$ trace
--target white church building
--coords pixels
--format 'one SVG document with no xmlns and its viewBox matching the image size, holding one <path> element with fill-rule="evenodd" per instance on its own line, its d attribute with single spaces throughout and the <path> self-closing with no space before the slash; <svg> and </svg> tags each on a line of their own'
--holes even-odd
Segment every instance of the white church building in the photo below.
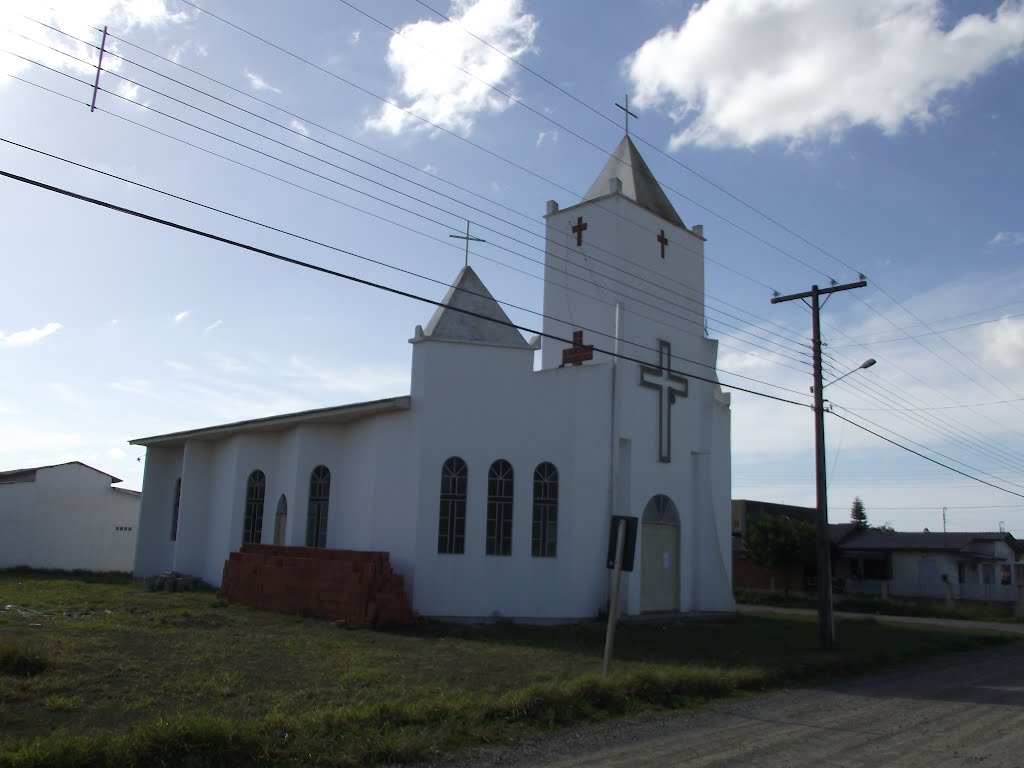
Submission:
<svg viewBox="0 0 1024 768">
<path fill-rule="evenodd" d="M 717 343 L 704 333 L 704 232 L 685 225 L 626 135 L 580 203 L 562 210 L 553 200 L 547 204 L 543 337 L 526 341 L 470 266 L 462 269 L 428 323 L 414 331 L 410 393 L 405 396 L 283 415 L 133 440 L 147 449 L 135 565 L 136 577 L 173 569 L 219 584 L 226 558 L 246 542 L 389 552 L 392 568 L 403 577 L 415 611 L 438 618 L 580 619 L 593 617 L 607 608 L 611 580 L 606 564 L 612 514 L 639 517 L 634 570 L 623 575 L 622 609 L 625 614 L 664 612 L 732 612 L 731 549 L 730 398 L 716 382 Z"/>
</svg>

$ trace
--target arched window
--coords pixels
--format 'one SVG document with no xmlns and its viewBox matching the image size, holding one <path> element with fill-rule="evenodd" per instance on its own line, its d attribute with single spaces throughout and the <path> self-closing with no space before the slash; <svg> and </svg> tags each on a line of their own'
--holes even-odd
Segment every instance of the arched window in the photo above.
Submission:
<svg viewBox="0 0 1024 768">
<path fill-rule="evenodd" d="M 557 553 L 558 480 L 558 473 L 556 467 L 547 461 L 537 466 L 534 473 L 533 486 L 532 557 L 555 557 Z"/>
<path fill-rule="evenodd" d="M 667 495 L 657 494 L 651 498 L 645 507 L 642 516 L 642 523 L 680 526 L 679 514 L 676 505 Z"/>
<path fill-rule="evenodd" d="M 170 541 L 176 541 L 179 515 L 181 488 L 181 477 L 176 479 L 173 505 L 172 510 L 172 516 L 170 536 Z"/>
<path fill-rule="evenodd" d="M 438 554 L 464 554 L 465 526 L 468 471 L 466 463 L 460 457 L 451 457 L 443 463 L 441 475 L 438 544 Z"/>
<path fill-rule="evenodd" d="M 247 484 L 243 533 L 243 543 L 260 543 L 261 538 L 266 479 L 264 473 L 258 469 L 249 474 Z"/>
<path fill-rule="evenodd" d="M 306 546 L 326 548 L 326 533 L 327 529 L 330 487 L 330 472 L 327 467 L 320 465 L 311 472 L 307 525 Z"/>
<path fill-rule="evenodd" d="M 487 528 L 486 555 L 511 555 L 513 502 L 513 468 L 507 460 L 497 460 L 491 465 L 488 475 Z"/>
<path fill-rule="evenodd" d="M 274 542 L 275 545 L 283 545 L 286 539 L 287 517 L 287 500 L 285 494 L 282 493 L 278 502 L 275 515 Z"/>
</svg>

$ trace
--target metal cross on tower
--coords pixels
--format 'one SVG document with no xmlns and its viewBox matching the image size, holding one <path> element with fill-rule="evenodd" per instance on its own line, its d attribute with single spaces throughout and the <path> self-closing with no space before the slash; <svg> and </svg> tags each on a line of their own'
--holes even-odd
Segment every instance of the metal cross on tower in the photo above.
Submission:
<svg viewBox="0 0 1024 768">
<path fill-rule="evenodd" d="M 624 100 L 625 102 L 625 106 L 615 103 L 615 106 L 624 111 L 625 115 L 624 116 L 625 122 L 624 127 L 625 133 L 628 137 L 629 132 L 628 123 L 630 115 L 631 116 L 638 119 L 637 115 L 629 110 L 628 106 L 629 102 L 627 93 Z"/>
<path fill-rule="evenodd" d="M 464 266 L 468 266 L 469 241 L 485 243 L 486 241 L 480 238 L 469 235 L 470 223 L 468 219 L 466 222 L 466 235 L 449 235 L 450 238 L 461 239 L 465 240 L 465 255 Z"/>
<path fill-rule="evenodd" d="M 688 397 L 688 380 L 682 376 L 671 371 L 671 346 L 669 341 L 658 339 L 659 354 L 657 367 L 641 366 L 641 386 L 658 390 L 658 400 L 659 462 L 666 463 L 671 462 L 671 407 L 677 396 Z"/>
</svg>

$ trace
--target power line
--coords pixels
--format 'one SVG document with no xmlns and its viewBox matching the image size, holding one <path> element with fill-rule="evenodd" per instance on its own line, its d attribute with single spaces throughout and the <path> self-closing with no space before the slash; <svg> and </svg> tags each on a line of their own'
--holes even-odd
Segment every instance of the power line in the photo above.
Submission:
<svg viewBox="0 0 1024 768">
<path fill-rule="evenodd" d="M 310 158 L 317 160 L 345 173 L 349 173 L 357 178 L 382 187 L 390 191 L 404 196 L 440 211 L 454 215 L 455 213 L 413 196 L 377 181 L 353 172 L 324 159 L 303 151 L 239 124 L 170 95 L 155 89 L 150 86 L 117 73 L 111 74 L 135 86 L 145 88 L 151 92 L 206 115 L 222 121 L 231 126 L 250 133 Z M 258 119 L 265 121 L 302 139 L 313 142 L 382 171 L 413 184 L 434 194 L 438 194 L 447 199 L 469 208 L 485 215 L 493 216 L 494 215 L 426 186 L 412 181 L 408 178 L 332 146 L 312 138 L 292 128 L 286 127 L 272 121 L 267 118 L 240 107 L 208 93 L 137 63 L 117 54 L 113 54 L 122 60 L 176 83 Z M 197 130 L 203 131 L 220 139 L 244 147 L 249 150 L 273 159 L 309 173 L 313 173 L 268 153 L 259 150 L 218 133 L 206 129 L 145 104 L 141 104 L 120 94 L 104 89 L 99 89 L 106 93 L 128 102 L 137 107 L 152 111 L 169 119 L 175 120 Z M 641 277 L 610 263 L 589 256 L 590 259 L 610 268 L 658 288 L 662 290 L 666 290 L 682 299 L 699 305 L 704 308 L 703 303 L 683 296 L 676 291 L 667 290 L 661 282 L 657 282 Z M 696 320 L 682 316 L 676 313 L 669 312 L 640 299 L 640 303 L 695 325 L 702 331 L 704 330 L 702 313 L 683 307 L 684 311 L 691 312 L 696 316 L 700 316 L 701 320 Z M 743 328 L 739 328 L 721 320 L 714 320 L 714 322 L 774 345 L 782 347 L 788 350 L 781 342 L 766 338 Z M 610 280 L 651 297 L 661 299 L 649 291 L 633 286 L 627 286 L 621 281 L 604 274 L 595 271 L 595 275 L 600 275 L 603 279 Z M 478 225 L 494 233 L 530 248 L 534 248 L 539 251 L 543 249 L 533 247 L 524 241 L 510 236 L 478 222 Z M 42 26 L 65 35 L 85 45 L 91 45 L 90 43 L 44 23 L 29 19 Z M 26 39 L 84 64 L 90 64 L 66 52 L 27 38 Z M 364 192 L 354 187 L 340 184 L 345 188 L 360 194 L 364 194 L 379 202 L 389 205 L 395 204 Z M 534 262 L 540 264 L 540 261 L 528 257 L 510 249 L 497 245 L 495 246 L 509 253 Z M 503 223 L 513 226 L 532 235 L 532 232 L 499 217 L 494 217 Z M 770 352 L 774 354 L 781 354 L 750 341 L 742 340 L 743 342 Z M 11 54 L 37 65 L 55 71 L 45 65 L 17 54 Z M 603 248 L 597 248 L 601 251 L 621 260 L 626 261 L 621 256 Z M 739 320 L 734 316 L 720 310 L 711 309 L 711 311 Z M 673 280 L 668 280 L 678 284 L 695 293 L 697 292 L 690 287 Z M 799 363 L 803 363 L 803 361 L 784 354 L 782 356 Z M 420 215 L 400 206 L 394 206 L 404 211 L 416 215 Z M 319 176 L 334 183 L 341 184 L 327 177 Z M 448 226 L 440 222 L 427 219 L 442 226 Z M 551 242 L 546 236 L 541 238 L 547 242 Z M 633 267 L 643 266 L 628 262 Z M 723 333 L 723 335 L 735 338 L 731 334 Z M 62 72 L 57 73 L 76 79 Z M 597 283 L 591 283 L 598 287 Z M 562 258 L 556 255 L 555 258 Z M 296 119 L 304 119 L 300 117 Z"/>
<path fill-rule="evenodd" d="M 776 385 L 769 385 L 772 386 L 778 386 Z M 749 377 L 743 377 L 746 378 L 751 378 Z M 760 382 L 760 380 L 759 383 L 763 383 L 765 382 Z M 117 95 L 119 94 L 115 94 L 113 95 Z M 758 380 L 754 380 L 757 381 L 758 381 Z M 62 72 L 61 74 L 63 74 Z M 72 79 L 74 79 L 73 77 Z"/>
<path fill-rule="evenodd" d="M 831 414 L 855 426 L 888 442 L 903 448 L 909 452 L 956 473 L 1019 497 L 1024 498 L 1024 494 L 1009 490 L 950 466 L 886 437 L 839 413 L 831 410 Z M 939 456 L 967 467 L 973 471 L 993 477 L 1001 482 L 1006 482 L 1005 480 L 982 470 L 970 466 L 964 463 L 921 445 L 903 436 L 897 435 L 901 438 L 926 450 L 931 450 Z M 897 434 L 891 430 L 864 419 L 878 428 Z M 1022 488 L 1024 487 L 1016 483 L 1007 483 Z"/>
<path fill-rule="evenodd" d="M 908 335 L 898 338 L 879 339 L 863 341 L 856 345 L 847 345 L 838 349 L 846 348 L 849 346 L 859 346 L 862 344 L 885 344 L 902 342 L 924 338 L 931 336 L 940 335 L 959 330 L 995 323 L 1014 318 L 1024 317 L 1024 313 L 1015 313 L 996 318 L 976 322 L 943 329 L 930 331 L 926 333 L 913 335 Z"/>
<path fill-rule="evenodd" d="M 296 266 L 439 307 L 443 306 L 457 312 L 569 345 L 573 344 L 572 340 L 509 321 L 503 321 L 469 310 L 444 304 L 440 301 L 308 262 L 166 219 L 155 216 L 16 174 L 0 169 L 0 176 L 70 198 L 193 235 L 242 249 Z M 802 407 L 807 404 L 738 386 L 728 385 L 730 389 Z M 594 351 L 612 357 L 641 365 L 648 365 L 649 361 L 594 345 Z M 667 372 L 720 386 L 720 382 L 716 379 L 667 367 Z M 350 250 L 332 247 L 335 251 L 362 259 L 362 256 Z M 643 346 L 632 342 L 626 342 L 636 346 Z"/>
<path fill-rule="evenodd" d="M 293 265 L 407 298 L 436 306 L 444 306 L 443 302 L 308 262 L 192 227 L 94 198 L 62 188 L 5 171 L 0 169 L 0 176 L 54 193 L 196 236 L 251 252 Z M 1014 492 L 951 467 L 879 434 L 839 414 L 833 414 L 857 427 L 909 452 L 970 479 L 1024 499 L 1024 495 Z M 449 306 L 448 308 L 457 312 L 533 334 L 565 344 L 572 344 L 571 340 L 518 324 L 494 319 L 470 310 Z M 731 389 L 801 407 L 808 407 L 803 403 L 741 387 L 729 385 Z M 612 350 L 601 349 L 595 345 L 594 350 L 603 354 L 630 362 L 645 365 L 647 361 Z M 718 380 L 674 369 L 669 368 L 669 372 L 720 386 Z M 342 251 L 353 255 L 357 255 L 350 251 Z"/>
<path fill-rule="evenodd" d="M 338 185 L 355 192 L 366 195 L 372 199 L 387 205 L 391 205 L 407 213 L 414 215 L 441 226 L 448 227 L 444 223 L 430 218 L 411 210 L 374 196 L 325 176 L 299 166 L 235 140 L 204 128 L 159 110 L 149 105 L 140 104 L 117 93 L 101 88 L 100 90 L 110 95 L 127 102 L 137 107 L 147 110 L 176 121 L 234 144 L 264 156 L 282 163 L 290 167 L 313 175 L 321 179 Z M 431 239 L 439 240 L 438 238 L 434 238 L 420 231 L 392 221 L 386 218 L 358 208 L 330 197 L 285 180 L 261 170 L 227 157 L 174 136 L 162 132 L 131 120 L 125 117 L 99 107 L 97 110 L 126 121 L 132 124 L 155 132 L 161 135 L 184 143 L 189 146 L 214 155 L 220 158 L 240 165 L 246 168 L 257 172 L 279 181 L 286 183 L 311 192 L 334 202 L 351 207 L 364 213 L 404 228 L 426 237 L 431 237 Z M 641 299 L 630 297 L 635 301 L 640 304 L 651 308 L 668 315 L 693 324 L 697 326 L 703 331 L 703 324 L 657 306 Z M 735 337 L 727 333 L 722 334 L 734 339 L 735 338 L 743 343 L 764 349 L 773 354 L 782 356 L 800 363 L 805 362 L 785 355 L 774 350 L 770 350 L 753 342 Z M 651 317 L 639 312 L 633 312 L 639 316 L 691 335 L 698 335 L 685 330 L 657 318 Z M 793 392 L 793 390 L 768 382 L 739 374 L 728 373 L 729 375 L 757 382 L 786 391 Z M 84 85 L 89 85 L 67 73 L 52 69 L 30 59 L 24 59 L 50 70 L 67 78 Z M 507 252 L 538 264 L 543 265 L 544 263 L 539 260 L 525 256 L 502 246 L 493 244 L 498 248 Z M 637 290 L 636 288 L 627 284 L 596 272 L 604 279 L 611 280 L 625 287 Z M 597 297 L 569 288 L 569 291 L 580 294 L 597 301 L 603 301 Z M 509 268 L 516 269 L 504 263 L 478 254 L 478 258 L 483 258 Z M 761 358 L 762 356 L 748 350 L 738 350 L 745 354 L 755 356 Z M 707 364 L 689 360 L 693 364 L 708 368 L 715 368 Z M 554 267 L 549 267 L 558 272 L 569 275 L 568 271 Z M 590 281 L 585 281 L 599 289 L 602 288 L 596 282 Z M 640 292 L 655 298 L 661 298 L 640 289 Z M 537 279 L 547 282 L 544 278 L 524 273 Z M 553 257 L 566 262 L 572 264 L 563 258 L 553 254 Z M 741 329 L 741 331 L 752 335 L 756 338 L 762 338 L 757 336 Z M 31 85 L 36 85 L 20 78 L 16 78 Z M 123 77 L 130 83 L 136 82 Z M 769 343 L 779 344 L 778 342 L 770 341 L 769 339 Z M 786 367 L 790 367 L 780 363 L 775 363 Z M 722 345 L 728 347 L 728 344 L 722 343 Z M 313 159 L 319 159 L 312 155 Z M 449 242 L 444 245 L 450 246 Z M 50 89 L 43 89 L 50 91 Z M 728 326 L 729 324 L 723 323 Z"/>
<path fill-rule="evenodd" d="M 827 257 L 846 268 L 859 274 L 863 279 L 863 273 L 825 249 L 763 211 L 747 202 L 723 187 L 683 163 L 642 138 L 637 137 L 642 143 L 725 194 L 740 204 Z M 931 329 L 929 325 L 922 320 L 907 307 L 897 300 L 875 281 L 872 281 L 876 288 L 887 298 L 917 322 L 927 328 L 934 334 L 939 334 L 943 342 L 1005 389 L 1016 396 L 1020 395 L 977 361 L 971 358 L 958 347 L 939 333 Z M 420 0 L 415 0 L 421 5 L 444 19 L 506 58 L 541 79 L 548 84 L 605 119 L 609 119 L 597 110 L 567 92 L 536 72 L 469 31 L 450 18 L 432 8 Z M 991 394 L 996 395 L 988 387 L 982 384 L 927 347 L 923 347 L 955 370 Z M 757 239 L 815 272 L 819 271 L 806 262 L 762 239 Z M 354 6 L 346 0 L 338 0 L 348 6 L 379 23 L 384 24 L 372 16 Z M 862 298 L 857 296 L 858 301 L 867 306 L 889 322 L 898 329 L 902 330 L 879 312 Z M 718 214 L 703 206 L 699 206 L 713 215 Z M 1017 411 L 1024 414 L 1024 410 L 1011 405 Z M 903 331 L 907 338 L 918 338 L 911 336 Z M 397 35 L 402 33 L 392 29 Z M 819 273 L 831 278 L 826 273 Z M 695 204 L 700 204 L 690 199 Z M 547 116 L 541 116 L 548 120 Z"/>
<path fill-rule="evenodd" d="M 379 101 L 403 112 L 423 123 L 510 165 L 532 176 L 573 194 L 573 192 L 560 185 L 482 145 L 458 134 L 402 106 L 304 58 L 273 42 L 188 0 L 180 1 L 257 40 Z M 665 184 L 664 189 L 670 190 L 718 219 L 766 246 L 786 256 L 816 273 L 828 276 L 784 249 L 763 238 L 734 221 Z"/>
</svg>

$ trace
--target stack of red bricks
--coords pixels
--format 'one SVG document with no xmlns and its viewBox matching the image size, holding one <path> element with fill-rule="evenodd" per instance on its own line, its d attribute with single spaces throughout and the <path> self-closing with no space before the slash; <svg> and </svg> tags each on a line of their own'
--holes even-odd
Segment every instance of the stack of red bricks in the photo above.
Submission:
<svg viewBox="0 0 1024 768">
<path fill-rule="evenodd" d="M 414 617 L 401 575 L 395 574 L 390 565 L 388 553 L 255 544 L 244 544 L 239 552 L 232 552 L 224 567 L 220 595 L 233 602 L 272 611 L 317 616 L 359 626 L 393 626 L 412 622 Z"/>
</svg>

